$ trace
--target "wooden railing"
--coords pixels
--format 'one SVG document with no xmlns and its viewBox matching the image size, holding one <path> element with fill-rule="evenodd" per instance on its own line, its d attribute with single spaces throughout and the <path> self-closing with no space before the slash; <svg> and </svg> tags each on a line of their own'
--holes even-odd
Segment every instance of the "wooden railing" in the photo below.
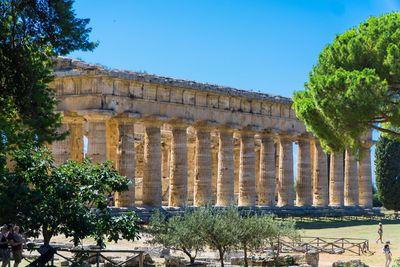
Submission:
<svg viewBox="0 0 400 267">
<path fill-rule="evenodd" d="M 125 266 L 129 261 L 137 260 L 139 267 L 144 267 L 144 251 L 136 250 L 122 250 L 100 249 L 82 249 L 64 248 L 58 247 L 60 248 L 55 248 L 55 252 L 50 261 L 45 265 L 50 266 L 54 266 L 54 259 L 56 255 L 61 259 L 68 261 L 72 266 L 80 266 L 84 262 L 89 262 L 99 267 L 101 263 L 109 262 L 114 266 Z M 121 262 L 115 261 L 115 255 L 120 253 L 126 254 L 130 254 L 126 259 Z M 105 253 L 112 253 L 112 256 L 106 256 Z M 44 266 L 42 265 L 33 265 L 31 262 L 32 266 Z M 67 256 L 65 254 L 71 254 Z"/>
<path fill-rule="evenodd" d="M 370 253 L 369 246 L 369 242 L 367 239 L 347 238 L 333 238 L 311 237 L 302 237 L 296 240 L 287 240 L 283 239 L 279 241 L 279 247 L 280 251 L 287 250 L 285 251 L 301 252 L 305 252 L 315 250 L 321 253 L 339 254 L 347 252 L 353 253 L 359 255 L 367 253 Z"/>
</svg>

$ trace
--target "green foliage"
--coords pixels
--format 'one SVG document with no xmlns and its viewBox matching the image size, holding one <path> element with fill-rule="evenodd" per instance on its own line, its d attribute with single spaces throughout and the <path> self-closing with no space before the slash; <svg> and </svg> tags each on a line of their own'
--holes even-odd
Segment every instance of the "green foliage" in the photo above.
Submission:
<svg viewBox="0 0 400 267">
<path fill-rule="evenodd" d="M 310 74 L 309 80 L 305 86 L 305 91 L 294 93 L 294 108 L 299 119 L 304 122 L 308 130 L 314 133 L 320 140 L 324 148 L 329 151 L 338 151 L 348 147 L 355 149 L 360 148 L 360 139 L 372 128 L 399 137 L 400 133 L 393 128 L 400 126 L 399 91 L 400 73 L 400 12 L 396 12 L 376 17 L 371 17 L 361 24 L 336 37 L 332 44 L 326 46 L 322 51 L 317 62 Z"/>
<path fill-rule="evenodd" d="M 375 186 L 372 187 L 373 203 L 373 207 L 382 207 L 382 202 L 380 201 L 379 192 L 378 194 L 377 190 Z"/>
<path fill-rule="evenodd" d="M 76 18 L 72 8 L 73 0 L 59 0 L 55 1 L 39 0 L 27 1 L 5 0 L 0 2 L 0 140 L 0 168 L 4 170 L 6 153 L 27 144 L 37 145 L 63 138 L 63 135 L 56 132 L 61 120 L 60 115 L 54 112 L 57 101 L 53 90 L 48 87 L 48 83 L 52 81 L 52 60 L 59 55 L 64 55 L 78 49 L 85 50 L 93 50 L 97 44 L 89 41 L 88 36 L 91 30 L 87 27 L 89 20 Z"/>
<path fill-rule="evenodd" d="M 393 267 L 400 267 L 400 259 L 394 259 L 392 266 Z"/>
<path fill-rule="evenodd" d="M 149 224 L 148 231 L 152 236 L 151 244 L 160 244 L 165 247 L 181 251 L 189 257 L 190 263 L 194 263 L 197 253 L 204 248 L 206 244 L 204 238 L 203 240 L 201 230 L 197 225 L 202 221 L 204 213 L 199 209 L 187 212 L 182 216 L 176 216 L 167 221 L 165 217 L 161 213 L 157 212 L 152 216 Z"/>
<path fill-rule="evenodd" d="M 218 250 L 220 258 L 221 266 L 224 267 L 224 255 L 238 244 L 238 240 L 237 238 L 240 230 L 238 222 L 240 218 L 240 215 L 236 207 L 230 207 L 229 208 L 220 210 L 216 209 L 209 208 L 203 210 L 203 220 L 199 226 L 204 236 L 205 241 L 210 248 L 213 249 Z"/>
<path fill-rule="evenodd" d="M 122 215 L 118 216 L 112 216 L 108 208 L 101 208 L 103 209 L 98 209 L 96 214 L 92 220 L 92 222 L 94 225 L 94 230 L 90 235 L 96 239 L 98 247 L 105 247 L 104 240 L 116 242 L 123 239 L 126 240 L 132 240 L 139 239 L 139 232 L 138 217 L 132 212 L 128 212 Z"/>
<path fill-rule="evenodd" d="M 138 225 L 136 216 L 132 212 L 119 217 L 112 217 L 107 207 L 107 195 L 111 192 L 127 190 L 130 182 L 127 178 L 119 175 L 109 162 L 101 164 L 93 164 L 86 158 L 83 163 L 69 161 L 58 167 L 54 166 L 51 154 L 45 149 L 32 149 L 15 152 L 14 158 L 16 162 L 16 168 L 14 172 L 1 175 L 0 186 L 1 190 L 0 201 L 1 223 L 16 223 L 22 226 L 29 235 L 37 236 L 41 230 L 45 243 L 49 243 L 52 236 L 63 233 L 66 237 L 72 237 L 76 246 L 82 239 L 88 236 L 94 236 L 100 246 L 103 242 L 106 238 L 110 241 L 117 241 L 122 238 L 132 240 L 138 237 Z"/>
<path fill-rule="evenodd" d="M 377 187 L 379 194 L 380 200 L 385 208 L 393 210 L 398 211 L 400 210 L 400 160 L 399 162 L 400 154 L 400 142 L 396 140 L 393 140 L 384 136 L 381 136 L 376 146 L 375 157 L 375 163 L 376 171 L 375 169 Z"/>
<path fill-rule="evenodd" d="M 260 234 L 261 238 L 266 246 L 270 247 L 274 255 L 275 261 L 277 261 L 279 254 L 279 240 L 285 238 L 289 238 L 294 240 L 300 237 L 299 233 L 295 227 L 295 221 L 291 219 L 280 220 L 276 220 L 272 217 L 262 217 L 261 219 L 264 226 L 263 230 Z"/>
<path fill-rule="evenodd" d="M 194 210 L 187 210 L 182 217 L 177 216 L 168 220 L 158 212 L 152 216 L 148 231 L 152 236 L 151 244 L 161 244 L 166 247 L 182 251 L 190 258 L 192 264 L 195 260 L 196 254 L 206 246 L 219 252 L 221 266 L 224 266 L 224 254 L 234 248 L 244 249 L 245 254 L 245 266 L 248 266 L 248 252 L 253 252 L 269 246 L 273 249 L 278 247 L 279 239 L 287 237 L 292 238 L 298 238 L 298 233 L 295 228 L 295 224 L 293 220 L 277 221 L 271 216 L 241 216 L 237 207 L 230 207 L 226 209 L 207 207 Z M 276 252 L 276 259 L 279 254 Z"/>
</svg>

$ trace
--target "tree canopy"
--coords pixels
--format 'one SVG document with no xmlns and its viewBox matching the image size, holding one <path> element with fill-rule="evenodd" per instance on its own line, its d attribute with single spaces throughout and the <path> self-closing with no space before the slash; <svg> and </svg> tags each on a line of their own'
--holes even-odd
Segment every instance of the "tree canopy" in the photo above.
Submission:
<svg viewBox="0 0 400 267">
<path fill-rule="evenodd" d="M 103 245 L 104 241 L 117 241 L 122 238 L 132 240 L 138 237 L 138 220 L 135 214 L 129 213 L 115 217 L 111 213 L 107 206 L 107 196 L 112 192 L 126 191 L 130 182 L 127 178 L 119 175 L 109 162 L 98 164 L 92 164 L 87 158 L 81 163 L 69 161 L 57 167 L 53 163 L 52 157 L 47 149 L 40 149 L 34 150 L 30 149 L 13 152 L 16 165 L 15 171 L 0 176 L 0 210 L 1 216 L 0 223 L 16 223 L 24 228 L 29 236 L 37 236 L 41 231 L 43 235 L 45 244 L 49 243 L 53 235 L 63 234 L 67 237 L 71 237 L 76 245 L 84 238 L 88 236 L 94 237 L 98 245 Z"/>
<path fill-rule="evenodd" d="M 56 130 L 60 126 L 61 116 L 54 112 L 57 101 L 54 92 L 47 86 L 52 79 L 52 60 L 59 55 L 64 55 L 76 50 L 93 50 L 97 44 L 88 40 L 91 28 L 88 28 L 89 19 L 80 19 L 76 17 L 72 8 L 73 0 L 57 0 L 53 1 L 43 0 L 2 0 L 0 4 L 0 155 L 1 159 L 0 166 L 4 166 L 5 154 L 16 146 L 39 144 L 63 138 Z"/>
<path fill-rule="evenodd" d="M 200 209 L 192 211 L 187 211 L 181 216 L 175 216 L 169 219 L 169 220 L 159 212 L 154 213 L 150 219 L 149 227 L 147 229 L 148 233 L 153 237 L 148 243 L 155 244 L 160 244 L 167 248 L 181 251 L 187 255 L 190 260 L 190 263 L 193 264 L 199 251 L 203 250 L 206 245 L 201 228 L 199 226 L 203 219 L 204 212 Z"/>
<path fill-rule="evenodd" d="M 333 42 L 325 47 L 320 54 L 317 63 L 312 69 L 308 81 L 305 85 L 305 90 L 294 93 L 294 108 L 299 119 L 304 122 L 308 130 L 312 132 L 320 139 L 325 150 L 332 151 L 343 150 L 346 146 L 355 149 L 360 147 L 364 135 L 372 128 L 396 137 L 400 137 L 400 132 L 396 129 L 400 124 L 400 12 L 395 12 L 376 17 L 371 17 L 359 25 L 336 37 Z"/>
<path fill-rule="evenodd" d="M 400 141 L 390 139 L 384 136 L 381 136 L 377 144 L 375 154 L 376 178 L 376 182 L 380 200 L 385 208 L 392 210 L 399 211 L 400 209 L 400 160 L 399 162 L 400 154 Z"/>
</svg>

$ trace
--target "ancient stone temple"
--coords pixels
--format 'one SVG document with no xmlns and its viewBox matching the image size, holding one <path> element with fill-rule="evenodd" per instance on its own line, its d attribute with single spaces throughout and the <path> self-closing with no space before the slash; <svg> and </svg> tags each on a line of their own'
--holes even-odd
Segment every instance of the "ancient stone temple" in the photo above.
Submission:
<svg viewBox="0 0 400 267">
<path fill-rule="evenodd" d="M 88 156 L 95 162 L 111 160 L 118 171 L 133 181 L 129 191 L 117 194 L 115 198 L 115 206 L 120 207 L 145 206 L 150 207 L 168 206 L 172 207 L 197 206 L 212 204 L 219 206 L 237 205 L 246 207 L 253 206 L 286 207 L 295 206 L 336 207 L 349 206 L 372 207 L 370 147 L 372 143 L 367 140 L 363 149 L 366 155 L 360 162 L 348 151 L 326 155 L 318 142 L 296 117 L 291 107 L 292 99 L 225 87 L 126 71 L 112 70 L 67 58 L 60 58 L 56 67 L 56 78 L 52 85 L 56 91 L 59 99 L 58 111 L 65 117 L 60 131 L 68 130 L 70 134 L 65 140 L 52 144 L 56 162 L 60 164 L 68 159 L 81 160 Z M 294 162 L 293 149 L 295 142 L 298 148 L 297 162 Z"/>
</svg>

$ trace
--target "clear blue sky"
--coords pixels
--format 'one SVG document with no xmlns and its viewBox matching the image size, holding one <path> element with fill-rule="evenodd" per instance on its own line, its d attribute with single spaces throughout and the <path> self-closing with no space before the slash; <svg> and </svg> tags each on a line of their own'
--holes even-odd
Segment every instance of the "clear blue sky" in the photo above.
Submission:
<svg viewBox="0 0 400 267">
<path fill-rule="evenodd" d="M 91 38 L 100 42 L 99 47 L 93 52 L 77 52 L 70 55 L 92 63 L 100 63 L 109 67 L 137 71 L 144 71 L 154 74 L 260 91 L 290 97 L 295 90 L 301 90 L 310 70 L 315 63 L 320 50 L 337 35 L 358 24 L 371 15 L 378 15 L 400 9 L 400 1 L 388 0 L 336 0 L 215 0 L 141 0 L 76 0 L 74 6 L 78 16 L 90 18 L 92 30 Z"/>
</svg>

